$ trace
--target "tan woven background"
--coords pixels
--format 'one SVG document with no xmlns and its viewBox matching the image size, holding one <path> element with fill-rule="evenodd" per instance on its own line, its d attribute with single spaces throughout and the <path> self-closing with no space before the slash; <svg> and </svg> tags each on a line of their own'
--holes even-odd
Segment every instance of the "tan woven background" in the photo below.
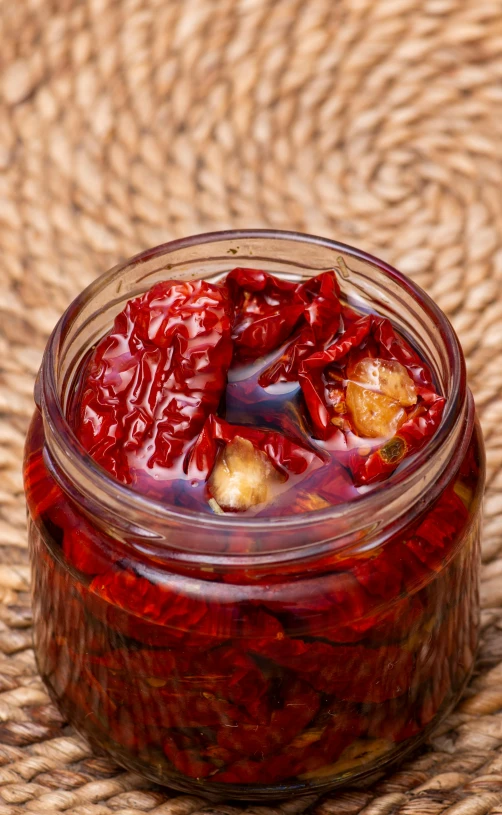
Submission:
<svg viewBox="0 0 502 815">
<path fill-rule="evenodd" d="M 247 813 L 294 815 L 307 809 L 316 815 L 482 815 L 502 811 L 502 0 L 0 0 L 0 815 L 65 812 L 74 815 L 195 815 L 203 810 L 220 815 Z M 232 226 L 296 228 L 340 239 L 382 255 L 427 288 L 452 319 L 463 342 L 488 448 L 489 476 L 483 570 L 483 636 L 477 671 L 463 702 L 425 753 L 369 790 L 272 807 L 207 805 L 199 799 L 158 789 L 98 758 L 61 722 L 36 675 L 30 641 L 27 557 L 20 469 L 23 436 L 32 408 L 32 386 L 48 331 L 74 295 L 99 272 L 132 253 L 175 236 Z"/>
</svg>

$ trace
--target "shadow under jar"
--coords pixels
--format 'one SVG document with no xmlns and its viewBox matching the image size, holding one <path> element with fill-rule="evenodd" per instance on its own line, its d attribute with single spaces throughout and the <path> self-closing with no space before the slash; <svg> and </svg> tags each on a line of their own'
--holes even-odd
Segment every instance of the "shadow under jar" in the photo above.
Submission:
<svg viewBox="0 0 502 815">
<path fill-rule="evenodd" d="M 483 445 L 465 375 L 463 355 L 450 324 L 426 294 L 386 264 L 351 247 L 296 233 L 253 231 L 213 233 L 173 242 L 143 253 L 106 273 L 74 301 L 58 324 L 48 344 L 35 390 L 36 408 L 27 440 L 25 470 L 33 583 L 36 653 L 40 672 L 56 704 L 75 727 L 122 765 L 176 789 L 235 798 L 267 799 L 324 790 L 368 777 L 409 752 L 429 734 L 458 698 L 472 670 L 477 640 L 480 508 L 484 477 Z M 288 517 L 248 517 L 211 515 L 165 505 L 119 483 L 93 462 L 78 442 L 66 418 L 78 371 L 87 352 L 106 332 L 126 301 L 164 280 L 218 279 L 235 266 L 258 267 L 288 279 L 301 280 L 335 268 L 351 306 L 388 317 L 427 362 L 446 401 L 441 427 L 423 449 L 382 483 L 343 504 Z"/>
</svg>

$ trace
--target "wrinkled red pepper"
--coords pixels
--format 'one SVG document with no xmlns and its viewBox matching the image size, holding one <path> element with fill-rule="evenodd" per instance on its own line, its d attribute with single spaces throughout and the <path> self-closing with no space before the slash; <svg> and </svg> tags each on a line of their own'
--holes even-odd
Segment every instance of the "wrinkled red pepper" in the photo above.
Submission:
<svg viewBox="0 0 502 815">
<path fill-rule="evenodd" d="M 119 480 L 129 484 L 134 482 L 136 470 L 175 467 L 188 442 L 198 435 L 207 417 L 216 411 L 224 389 L 232 355 L 232 307 L 225 287 L 198 280 L 180 283 L 172 281 L 157 284 L 145 294 L 128 302 L 124 310 L 116 317 L 113 329 L 96 347 L 89 362 L 77 404 L 78 412 L 74 425 L 77 437 L 93 458 Z"/>
<path fill-rule="evenodd" d="M 249 362 L 282 346 L 296 328 L 296 335 L 277 360 L 260 375 L 259 383 L 263 388 L 280 381 L 295 381 L 301 360 L 321 348 L 335 336 L 339 329 L 342 309 L 339 285 L 334 271 L 325 272 L 302 283 L 296 284 L 282 280 L 262 271 L 239 268 L 230 272 L 226 279 L 235 307 L 236 315 L 233 333 L 236 359 Z"/>
<path fill-rule="evenodd" d="M 241 361 L 250 361 L 267 354 L 280 346 L 288 338 L 302 314 L 304 307 L 300 299 L 295 296 L 299 285 L 275 277 L 261 270 L 242 268 L 236 268 L 226 276 L 226 281 L 235 309 L 235 320 L 232 335 L 236 357 Z"/>
<path fill-rule="evenodd" d="M 340 320 L 342 308 L 340 300 L 340 288 L 335 273 L 330 271 L 310 279 L 299 286 L 295 294 L 296 298 L 302 305 L 302 317 L 299 332 L 277 360 L 260 375 L 259 383 L 263 388 L 281 381 L 295 381 L 298 377 L 298 372 L 302 361 L 314 352 L 321 349 L 336 336 L 340 328 Z"/>
<path fill-rule="evenodd" d="M 350 324 L 344 333 L 328 348 L 312 355 L 303 361 L 299 373 L 299 379 L 316 437 L 327 441 L 334 436 L 343 436 L 344 432 L 333 421 L 337 416 L 335 409 L 328 396 L 329 383 L 325 377 L 326 370 L 335 363 L 340 363 L 339 375 L 343 380 L 349 355 L 352 362 L 368 356 L 397 361 L 403 365 L 414 380 L 419 403 L 393 438 L 369 452 L 365 447 L 354 448 L 349 451 L 348 464 L 357 485 L 372 483 L 393 472 L 402 460 L 420 449 L 431 437 L 439 426 L 446 400 L 435 392 L 430 372 L 422 360 L 403 338 L 397 335 L 389 320 L 370 314 Z"/>
<path fill-rule="evenodd" d="M 252 723 L 248 724 L 241 722 L 233 734 L 232 729 L 224 726 L 220 727 L 217 732 L 217 741 L 218 745 L 234 753 L 236 759 L 244 754 L 260 753 L 265 755 L 276 751 L 294 739 L 308 724 L 318 712 L 320 705 L 319 694 L 306 682 L 300 679 L 284 680 L 281 686 L 281 707 L 270 706 L 269 722 L 261 724 Z M 292 715 L 291 707 L 294 707 L 294 715 Z"/>
<path fill-rule="evenodd" d="M 431 396 L 429 401 L 424 397 L 423 407 L 399 428 L 397 434 L 384 444 L 369 454 L 361 454 L 360 450 L 355 449 L 350 452 L 349 461 L 349 466 L 357 485 L 373 483 L 392 473 L 404 458 L 408 457 L 422 448 L 438 429 L 442 416 L 445 404 L 445 399 L 437 395 Z"/>
<path fill-rule="evenodd" d="M 236 425 L 232 425 L 212 414 L 207 420 L 194 446 L 190 452 L 185 466 L 190 477 L 207 477 L 212 471 L 221 443 L 229 443 L 238 437 L 251 441 L 253 446 L 266 454 L 276 469 L 284 475 L 299 475 L 311 469 L 322 466 L 323 460 L 320 453 L 293 441 L 279 432 L 252 427 Z"/>
<path fill-rule="evenodd" d="M 63 584 L 58 590 L 36 592 L 47 608 L 38 619 L 38 636 L 48 637 L 41 670 L 49 669 L 52 687 L 74 720 L 139 758 L 162 745 L 169 771 L 175 769 L 186 778 L 204 778 L 227 784 L 281 783 L 320 770 L 337 761 L 356 739 L 386 739 L 392 745 L 419 734 L 463 680 L 471 663 L 459 667 L 459 615 L 465 614 L 467 565 L 461 562 L 443 571 L 417 595 L 405 596 L 389 609 L 388 603 L 407 582 L 411 560 L 394 556 L 391 542 L 388 557 L 396 574 L 379 561 L 386 554 L 339 558 L 340 574 L 325 575 L 326 594 L 322 593 L 323 578 L 316 578 L 317 591 L 301 592 L 301 581 L 263 589 L 260 605 L 228 604 L 236 613 L 214 629 L 207 594 L 198 591 L 187 597 L 182 579 L 167 588 L 113 564 L 107 577 L 95 577 L 90 592 L 82 585 L 81 600 L 70 608 Z M 458 520 L 468 523 L 466 506 L 453 490 L 437 502 L 437 517 L 421 519 L 409 540 L 434 541 L 442 513 L 451 512 L 451 523 L 445 524 L 440 557 L 447 562 L 459 533 Z M 93 591 L 101 592 L 105 606 L 142 621 L 145 645 L 121 637 L 134 635 L 134 628 L 111 630 L 115 618 L 106 614 L 98 624 Z M 58 564 L 41 557 L 37 577 L 54 587 L 69 577 Z M 183 639 L 164 645 L 156 630 L 183 630 Z M 294 635 L 295 622 L 309 621 L 304 636 Z M 439 567 L 439 559 L 427 559 L 424 575 Z M 199 636 L 204 631 L 218 635 L 204 645 Z M 344 629 L 360 642 L 343 644 Z M 218 587 L 219 599 L 224 601 L 226 588 Z M 381 606 L 379 614 L 363 616 Z"/>
<path fill-rule="evenodd" d="M 95 616 L 126 635 L 148 643 L 144 633 L 158 630 L 166 646 L 189 642 L 195 649 L 206 645 L 217 646 L 230 637 L 237 637 L 244 642 L 258 636 L 274 640 L 283 637 L 283 627 L 277 618 L 258 607 L 237 608 L 230 589 L 226 590 L 222 583 L 215 586 L 211 597 L 203 592 L 205 585 L 203 581 L 192 582 L 193 592 L 185 592 L 186 580 L 182 575 L 174 575 L 162 585 L 130 570 L 117 567 L 94 578 L 88 590 L 88 601 Z"/>
<path fill-rule="evenodd" d="M 258 777 L 262 783 L 273 783 L 314 771 L 326 765 L 326 757 L 330 756 L 332 762 L 338 758 L 344 749 L 356 739 L 363 729 L 364 723 L 362 717 L 345 705 L 344 709 L 333 705 L 330 710 L 315 719 L 305 732 L 305 741 L 308 741 L 308 750 L 302 745 L 302 740 L 294 739 L 288 744 L 283 746 L 277 753 L 262 757 L 260 751 L 256 751 L 253 757 L 245 759 L 241 758 L 228 766 L 224 770 L 213 776 L 213 780 L 229 783 L 253 783 Z"/>
<path fill-rule="evenodd" d="M 59 501 L 64 497 L 60 488 L 53 479 L 49 476 L 44 460 L 42 449 L 37 449 L 29 458 L 25 463 L 25 470 L 26 498 L 28 507 L 31 515 L 35 519 L 42 515 L 44 515 L 51 506 Z"/>
<path fill-rule="evenodd" d="M 440 570 L 444 568 L 445 560 L 452 549 L 459 525 L 464 525 L 468 523 L 469 512 L 464 503 L 452 487 L 443 492 L 436 505 L 426 515 L 416 529 L 411 537 L 405 539 L 404 544 L 409 551 L 426 567 L 427 572 Z"/>
<path fill-rule="evenodd" d="M 412 676 L 414 661 L 412 653 L 396 646 L 389 645 L 384 649 L 373 649 L 358 645 L 345 645 L 333 646 L 324 642 L 308 642 L 286 638 L 279 641 L 268 643 L 259 642 L 255 644 L 256 652 L 267 655 L 277 663 L 294 671 L 317 690 L 343 700 L 362 703 L 367 702 L 379 703 L 385 700 L 405 693 Z"/>
</svg>

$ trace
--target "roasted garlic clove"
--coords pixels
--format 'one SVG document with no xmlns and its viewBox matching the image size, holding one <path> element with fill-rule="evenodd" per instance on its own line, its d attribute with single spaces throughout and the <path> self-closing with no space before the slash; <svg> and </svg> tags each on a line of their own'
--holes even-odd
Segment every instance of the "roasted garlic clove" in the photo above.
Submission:
<svg viewBox="0 0 502 815">
<path fill-rule="evenodd" d="M 348 371 L 349 380 L 346 393 L 346 403 L 356 430 L 361 436 L 374 438 L 392 436 L 407 417 L 404 407 L 409 407 L 417 403 L 417 397 L 415 385 L 404 366 L 397 361 L 366 358 L 356 363 L 354 367 Z"/>
<path fill-rule="evenodd" d="M 395 360 L 390 360 L 365 358 L 359 361 L 350 372 L 348 377 L 351 381 L 368 386 L 372 390 L 388 397 L 403 407 L 408 407 L 416 404 L 417 400 L 416 386 L 404 366 Z"/>
<path fill-rule="evenodd" d="M 255 448 L 249 440 L 236 436 L 232 442 L 228 443 L 219 455 L 208 482 L 209 492 L 219 508 L 225 511 L 245 511 L 256 505 L 268 502 L 272 496 L 274 484 L 282 482 L 281 476 L 273 466 L 266 454 Z"/>
<path fill-rule="evenodd" d="M 358 434 L 363 437 L 374 438 L 393 436 L 400 425 L 406 418 L 406 412 L 399 404 L 383 394 L 365 388 L 353 382 L 349 382 L 346 391 L 346 403 L 351 415 L 351 419 Z"/>
</svg>

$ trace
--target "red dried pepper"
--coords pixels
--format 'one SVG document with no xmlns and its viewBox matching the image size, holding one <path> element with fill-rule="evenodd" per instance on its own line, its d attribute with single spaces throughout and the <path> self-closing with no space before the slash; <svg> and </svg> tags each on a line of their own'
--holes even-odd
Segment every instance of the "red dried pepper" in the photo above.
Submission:
<svg viewBox="0 0 502 815">
<path fill-rule="evenodd" d="M 324 440 L 337 436 L 343 439 L 345 434 L 353 429 L 349 417 L 341 427 L 336 407 L 337 403 L 330 395 L 331 384 L 326 377 L 326 372 L 337 362 L 339 367 L 334 369 L 338 379 L 343 382 L 347 375 L 347 359 L 353 366 L 356 361 L 366 357 L 394 361 L 403 365 L 414 381 L 419 402 L 392 438 L 374 449 L 363 447 L 356 447 L 349 450 L 347 462 L 356 484 L 369 484 L 393 472 L 403 459 L 421 448 L 437 429 L 441 420 L 445 399 L 435 392 L 430 372 L 422 360 L 403 338 L 397 335 L 388 319 L 368 315 L 349 325 L 346 331 L 326 350 L 312 355 L 301 364 L 299 378 L 316 436 Z"/>
<path fill-rule="evenodd" d="M 425 517 L 414 531 L 413 535 L 404 540 L 404 545 L 424 566 L 428 574 L 432 571 L 438 571 L 444 568 L 445 562 L 454 552 L 453 548 L 455 541 L 458 537 L 459 530 L 467 524 L 469 517 L 469 512 L 462 500 L 455 492 L 454 487 L 445 490 L 433 508 L 427 513 Z M 415 576 L 420 572 L 416 569 Z"/>
<path fill-rule="evenodd" d="M 265 755 L 274 752 L 294 739 L 309 723 L 315 716 L 319 709 L 320 703 L 319 695 L 308 683 L 298 679 L 289 680 L 285 678 L 281 682 L 281 707 L 275 707 L 271 706 L 269 723 L 263 724 L 249 724 L 241 723 L 234 733 L 230 727 L 222 726 L 216 732 L 216 736 L 218 745 L 234 753 L 236 759 L 244 754 L 261 754 Z"/>
<path fill-rule="evenodd" d="M 37 409 L 29 428 L 26 443 L 26 452 L 23 469 L 25 492 L 28 509 L 32 518 L 36 521 L 39 517 L 44 515 L 50 506 L 62 498 L 63 494 L 60 488 L 49 474 L 44 459 L 43 449 L 44 443 L 44 432 L 41 415 Z"/>
<path fill-rule="evenodd" d="M 207 420 L 194 446 L 190 452 L 186 465 L 188 474 L 192 477 L 205 477 L 210 474 L 214 466 L 218 452 L 222 443 L 227 444 L 233 441 L 237 437 L 250 441 L 255 448 L 266 454 L 276 469 L 286 478 L 293 475 L 300 475 L 310 469 L 323 465 L 323 459 L 321 453 L 291 440 L 281 433 L 271 430 L 265 430 L 255 427 L 232 425 L 212 414 Z"/>
<path fill-rule="evenodd" d="M 317 592 L 302 591 L 317 617 L 316 627 L 323 640 L 292 638 L 291 614 L 307 619 L 309 604 L 301 605 L 294 584 L 263 591 L 263 604 L 275 607 L 286 627 L 263 609 L 235 605 L 239 612 L 233 623 L 231 643 L 203 651 L 196 646 L 199 624 L 194 624 L 180 648 L 161 649 L 155 630 L 163 626 L 150 623 L 150 639 L 156 648 L 123 647 L 107 650 L 100 637 L 90 649 L 94 608 L 87 593 L 76 618 L 58 618 L 73 648 L 60 638 L 51 660 L 51 672 L 56 672 L 55 692 L 66 699 L 73 718 L 136 756 L 162 745 L 170 772 L 174 768 L 188 778 L 207 778 L 220 783 L 277 783 L 315 773 L 336 762 L 342 751 L 360 737 L 390 740 L 389 745 L 417 735 L 450 697 L 452 684 L 459 685 L 470 665 L 469 660 L 458 672 L 458 615 L 465 612 L 465 570 L 456 579 L 451 567 L 422 591 L 422 598 L 404 597 L 389 611 L 387 602 L 380 615 L 360 618 L 379 598 L 399 592 L 393 580 L 386 586 L 386 570 L 377 558 L 339 558 L 339 567 L 353 574 L 326 575 L 332 587 L 324 595 L 322 578 L 316 578 Z M 149 617 L 161 620 L 166 611 L 166 596 L 141 588 L 143 578 L 131 573 L 124 583 L 124 600 L 131 597 L 137 579 L 140 596 L 137 613 L 145 607 Z M 351 624 L 364 641 L 355 645 L 330 644 L 326 639 L 340 635 L 335 609 L 347 625 Z M 441 551 L 446 560 L 459 508 L 456 492 L 445 497 L 454 527 L 446 528 Z M 432 540 L 438 531 L 425 517 L 414 530 Z M 366 598 L 359 609 L 339 592 L 341 586 Z M 449 618 L 444 620 L 445 596 L 450 596 Z M 269 639 L 260 638 L 260 631 L 270 633 Z M 51 619 L 45 612 L 39 622 Z M 276 603 L 268 602 L 276 591 Z M 55 642 L 48 628 L 49 643 Z M 423 635 L 416 623 L 424 624 Z M 110 602 L 118 596 L 109 592 Z M 319 631 L 330 618 L 331 624 Z"/>
<path fill-rule="evenodd" d="M 141 753 L 151 745 L 155 747 L 162 743 L 165 732 L 164 728 L 153 725 L 148 725 L 144 724 L 140 729 L 138 726 L 138 712 L 134 709 L 121 705 L 113 716 L 111 716 L 108 724 L 109 734 L 114 741 L 128 750 Z"/>
<path fill-rule="evenodd" d="M 337 760 L 344 749 L 356 739 L 364 729 L 364 718 L 347 704 L 343 706 L 330 704 L 329 709 L 314 720 L 303 733 L 275 755 L 269 756 L 264 771 L 272 783 L 284 778 L 300 776 L 326 766 L 328 755 L 331 765 Z M 242 761 L 229 769 L 229 774 L 242 766 Z M 260 778 L 260 771 L 255 777 Z"/>
<path fill-rule="evenodd" d="M 378 703 L 406 692 L 412 676 L 414 661 L 413 654 L 397 646 L 389 645 L 384 648 L 374 649 L 359 645 L 345 645 L 333 646 L 325 642 L 309 642 L 288 638 L 268 644 L 261 643 L 257 644 L 257 652 L 270 658 L 285 668 L 291 669 L 320 692 L 335 695 L 337 699 L 360 703 L 367 702 Z"/>
<path fill-rule="evenodd" d="M 197 644 L 201 645 L 202 637 L 209 638 L 213 645 L 225 639 L 233 629 L 232 622 L 236 614 L 236 608 L 224 603 L 216 603 L 210 607 L 205 598 L 187 596 L 183 590 L 184 584 L 183 578 L 175 577 L 166 585 L 160 585 L 125 569 L 116 569 L 95 578 L 90 585 L 89 603 L 94 613 L 100 616 L 107 622 L 129 636 L 143 640 L 142 631 L 153 633 L 152 624 L 159 627 L 164 636 L 163 644 L 167 644 L 166 639 L 173 645 L 185 638 L 188 632 L 192 629 L 199 634 Z M 93 603 L 92 594 L 96 595 L 98 602 Z"/>
<path fill-rule="evenodd" d="M 75 429 L 77 436 L 91 456 L 120 481 L 133 484 L 136 470 L 174 467 L 190 441 L 199 433 L 207 416 L 215 412 L 224 389 L 232 354 L 231 328 L 232 324 L 232 307 L 225 287 L 198 280 L 183 283 L 172 281 L 157 284 L 145 294 L 128 302 L 124 310 L 116 317 L 113 329 L 96 347 L 88 363 L 79 398 Z"/>
<path fill-rule="evenodd" d="M 205 426 L 190 457 L 190 472 L 209 474 L 211 466 L 197 466 L 204 447 L 213 460 L 218 447 L 208 437 L 222 420 L 214 418 L 224 387 L 232 349 L 230 330 L 234 340 L 234 356 L 245 360 L 264 354 L 281 344 L 296 327 L 299 331 L 278 360 L 259 376 L 260 385 L 299 378 L 316 435 L 325 440 L 353 429 L 349 418 L 340 418 L 336 400 L 328 396 L 325 369 L 341 361 L 340 374 L 346 373 L 347 355 L 352 366 L 363 355 L 401 363 L 413 377 L 420 401 L 396 434 L 384 444 L 350 448 L 336 457 L 350 470 L 356 485 L 372 483 L 391 473 L 405 457 L 418 450 L 435 431 L 441 418 L 445 400 L 434 392 L 430 374 L 420 357 L 397 335 L 388 320 L 371 315 L 354 320 L 354 311 L 340 304 L 340 289 L 334 272 L 326 272 L 300 285 L 283 281 L 263 271 L 237 268 L 228 275 L 224 286 L 204 282 L 159 284 L 140 298 L 130 301 L 117 319 L 113 330 L 96 348 L 87 367 L 76 428 L 79 437 L 94 458 L 125 483 L 135 483 L 148 493 L 153 482 L 143 482 L 141 471 L 156 469 L 155 476 L 164 482 L 163 499 L 195 509 L 200 498 L 185 488 L 180 465 L 189 441 L 197 436 L 207 418 L 216 424 Z M 317 479 L 313 504 L 310 494 L 289 505 L 295 511 L 348 499 L 340 469 L 334 479 L 325 466 L 325 476 Z M 276 468 L 284 474 L 289 464 L 269 453 L 275 445 L 270 436 L 267 442 L 260 439 L 258 450 L 268 443 L 267 454 Z M 319 351 L 334 337 L 343 322 L 348 328 L 328 349 Z M 250 440 L 250 428 L 237 434 Z M 233 307 L 236 313 L 232 330 L 230 317 Z M 297 434 L 304 435 L 300 421 Z"/>
<path fill-rule="evenodd" d="M 277 360 L 261 374 L 259 381 L 262 387 L 281 381 L 295 381 L 302 359 L 321 348 L 335 336 L 339 329 L 342 306 L 340 302 L 340 288 L 334 271 L 328 271 L 299 284 L 287 282 L 260 270 L 237 268 L 225 278 L 235 305 L 236 316 L 233 333 L 236 358 L 242 361 L 249 361 L 265 355 L 280 347 L 297 328 L 296 335 Z"/>
<path fill-rule="evenodd" d="M 165 738 L 162 746 L 166 755 L 176 769 L 185 777 L 198 779 L 213 775 L 217 768 L 211 761 L 203 759 L 197 746 L 192 746 L 186 734 L 182 735 L 176 732 L 175 734 L 169 733 Z M 183 742 L 188 743 L 185 747 Z"/>
<path fill-rule="evenodd" d="M 226 283 L 235 306 L 235 319 L 232 336 L 234 343 L 236 357 L 242 361 L 250 361 L 262 356 L 279 347 L 290 335 L 303 312 L 304 304 L 295 296 L 299 285 L 275 277 L 261 270 L 242 268 L 236 268 L 226 276 Z"/>
<path fill-rule="evenodd" d="M 315 351 L 321 349 L 334 338 L 340 328 L 342 307 L 340 301 L 340 288 L 335 273 L 331 270 L 310 279 L 298 287 L 295 296 L 302 306 L 301 328 L 291 343 L 285 349 L 278 360 L 263 372 L 259 379 L 259 383 L 263 388 L 280 381 L 293 381 L 297 379 L 301 362 Z"/>
<path fill-rule="evenodd" d="M 159 583 L 157 573 L 151 576 L 151 580 L 128 569 L 116 567 L 94 578 L 86 594 L 86 603 L 94 615 L 124 634 L 143 642 L 158 641 L 163 645 L 175 647 L 182 642 L 185 647 L 198 649 L 207 645 L 217 646 L 231 636 L 243 642 L 258 637 L 274 640 L 284 637 L 282 623 L 262 608 L 251 606 L 237 608 L 231 589 L 222 584 L 214 584 L 212 593 L 208 594 L 206 582 L 174 574 L 163 583 Z"/>
<path fill-rule="evenodd" d="M 342 360 L 346 363 L 346 359 L 349 353 L 355 350 L 369 356 L 378 356 L 382 358 L 399 362 L 405 366 L 419 387 L 418 394 L 430 402 L 435 395 L 430 374 L 423 362 L 405 341 L 395 333 L 391 323 L 385 318 L 380 318 L 372 314 L 363 317 L 351 324 L 343 334 L 326 350 L 313 354 L 304 361 L 299 372 L 299 379 L 316 434 L 319 438 L 326 439 L 335 434 L 337 429 L 330 420 L 336 415 L 327 398 L 326 391 L 327 384 L 323 375 L 327 367 Z M 367 344 L 372 341 L 377 346 L 377 355 L 371 348 L 367 350 Z"/>
<path fill-rule="evenodd" d="M 81 513 L 77 512 L 67 499 L 52 507 L 47 517 L 63 531 L 62 547 L 66 558 L 77 569 L 87 575 L 103 574 L 109 571 L 110 567 L 121 558 L 120 548 L 103 532 L 96 529 Z"/>
</svg>

